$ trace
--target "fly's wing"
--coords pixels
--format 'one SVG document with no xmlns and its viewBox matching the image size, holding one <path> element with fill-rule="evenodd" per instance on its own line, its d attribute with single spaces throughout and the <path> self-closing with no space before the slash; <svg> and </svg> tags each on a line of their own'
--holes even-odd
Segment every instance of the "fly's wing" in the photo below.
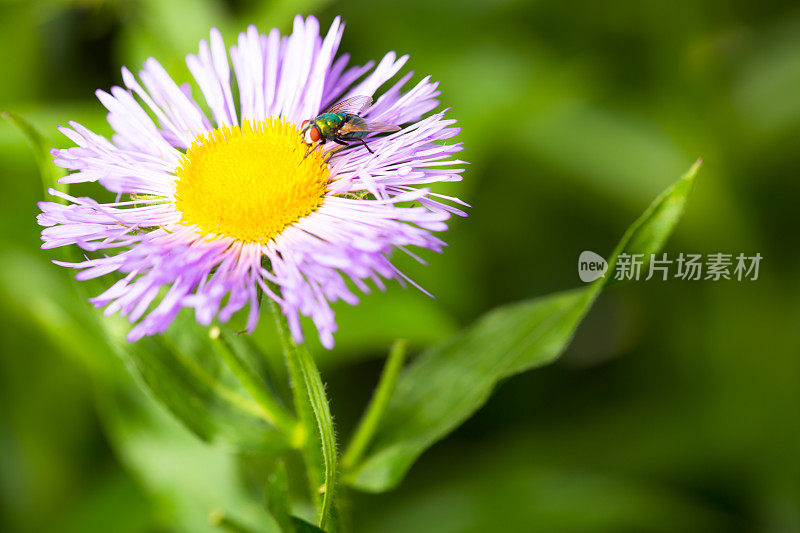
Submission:
<svg viewBox="0 0 800 533">
<path fill-rule="evenodd" d="M 342 113 L 356 115 L 360 115 L 372 104 L 373 100 L 370 96 L 361 95 L 345 99 L 335 104 L 325 111 L 327 113 Z"/>
<path fill-rule="evenodd" d="M 339 129 L 338 134 L 341 135 L 345 135 L 349 133 L 374 133 L 395 132 L 401 129 L 399 126 L 380 122 L 370 122 L 362 120 L 348 121 Z"/>
</svg>

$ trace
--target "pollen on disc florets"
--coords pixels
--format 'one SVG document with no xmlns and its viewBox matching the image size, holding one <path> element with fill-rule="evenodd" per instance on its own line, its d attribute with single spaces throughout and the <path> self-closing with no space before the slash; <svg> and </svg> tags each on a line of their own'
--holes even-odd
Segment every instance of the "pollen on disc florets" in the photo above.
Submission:
<svg viewBox="0 0 800 533">
<path fill-rule="evenodd" d="M 306 156 L 307 146 L 302 140 L 295 125 L 278 118 L 264 121 L 243 121 L 242 126 L 222 126 L 196 137 L 176 168 L 175 206 L 181 214 L 181 224 L 198 226 L 204 234 L 226 235 L 245 242 L 266 242 L 278 235 L 285 227 L 316 210 L 323 202 L 329 179 L 328 169 L 319 150 L 313 150 Z"/>
</svg>

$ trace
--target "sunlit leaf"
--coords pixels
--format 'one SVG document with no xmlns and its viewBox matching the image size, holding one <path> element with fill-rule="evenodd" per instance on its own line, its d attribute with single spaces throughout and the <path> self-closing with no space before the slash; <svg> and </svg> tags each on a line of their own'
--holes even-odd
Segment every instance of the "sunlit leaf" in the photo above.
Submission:
<svg viewBox="0 0 800 533">
<path fill-rule="evenodd" d="M 347 474 L 344 481 L 361 490 L 378 492 L 394 487 L 422 452 L 463 422 L 485 403 L 498 381 L 511 375 L 551 362 L 564 351 L 581 321 L 602 289 L 613 276 L 608 274 L 587 287 L 505 306 L 490 312 L 457 336 L 425 351 L 403 373 L 366 459 Z M 658 251 L 679 220 L 692 188 L 699 161 L 685 176 L 659 196 L 626 232 L 609 260 L 609 272 L 613 272 L 619 253 L 651 254 Z"/>
</svg>

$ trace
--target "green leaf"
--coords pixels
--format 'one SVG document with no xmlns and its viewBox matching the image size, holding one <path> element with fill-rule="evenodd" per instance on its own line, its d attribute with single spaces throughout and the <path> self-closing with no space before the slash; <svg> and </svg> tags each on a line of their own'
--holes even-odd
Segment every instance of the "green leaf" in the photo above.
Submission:
<svg viewBox="0 0 800 533">
<path fill-rule="evenodd" d="M 114 368 L 105 360 L 117 353 L 154 397 L 203 440 L 224 442 L 246 451 L 270 451 L 289 448 L 286 438 L 276 429 L 263 409 L 228 371 L 213 349 L 206 329 L 196 324 L 191 313 L 181 313 L 166 334 L 143 339 L 135 343 L 128 343 L 124 338 L 131 325 L 116 316 L 104 317 L 79 295 L 76 284 L 65 271 L 6 245 L 6 253 L 0 268 L 0 302 L 36 323 L 52 343 L 95 374 L 108 374 Z M 244 339 L 238 339 L 233 343 L 240 354 L 252 346 Z"/>
<path fill-rule="evenodd" d="M 262 407 L 227 370 L 214 349 L 206 329 L 196 324 L 191 314 L 181 313 L 165 334 L 152 337 L 146 337 L 132 344 L 118 337 L 115 347 L 154 396 L 160 402 L 187 427 L 203 440 L 211 442 L 219 440 L 231 444 L 242 451 L 264 451 L 273 452 L 290 448 L 285 435 L 277 430 Z M 115 323 L 105 319 L 103 323 L 107 327 Z"/>
<path fill-rule="evenodd" d="M 514 374 L 551 362 L 561 354 L 568 345 L 578 325 L 602 290 L 610 281 L 610 274 L 586 287 L 501 307 L 490 312 L 460 334 L 423 352 L 401 375 L 394 395 L 377 431 L 374 442 L 366 458 L 345 475 L 345 482 L 358 489 L 373 492 L 385 491 L 395 486 L 422 452 L 463 422 L 485 403 L 498 381 Z M 619 253 L 652 254 L 660 249 L 682 215 L 699 165 L 699 160 L 683 178 L 661 194 L 628 229 L 609 260 L 609 272 L 613 272 Z"/>
<path fill-rule="evenodd" d="M 323 529 L 333 510 L 333 499 L 336 486 L 337 460 L 336 442 L 331 413 L 320 374 L 312 357 L 305 346 L 296 344 L 291 337 L 286 319 L 275 302 L 270 303 L 276 320 L 284 350 L 291 380 L 296 409 L 300 420 L 306 428 L 307 441 L 304 448 L 305 452 L 312 498 L 318 505 L 319 527 Z"/>
<path fill-rule="evenodd" d="M 608 261 L 609 267 L 608 272 L 613 272 L 618 256 L 623 253 L 631 254 L 643 254 L 645 259 L 662 248 L 682 216 L 688 198 L 693 188 L 695 176 L 703 160 L 698 160 L 684 176 L 672 186 L 660 194 L 638 219 L 629 227 Z M 616 282 L 612 275 L 596 283 L 606 286 Z M 597 286 L 593 286 L 594 290 L 599 290 Z"/>
<path fill-rule="evenodd" d="M 227 446 L 202 443 L 151 397 L 138 390 L 116 390 L 107 390 L 98 400 L 98 408 L 105 431 L 121 462 L 133 472 L 152 498 L 153 506 L 160 523 L 156 529 L 166 531 L 218 533 L 231 526 L 255 533 L 276 533 L 278 528 L 265 508 L 254 502 L 254 495 L 243 482 L 237 457 Z"/>
<path fill-rule="evenodd" d="M 36 130 L 34 126 L 20 116 L 8 111 L 1 111 L 0 116 L 15 125 L 27 139 L 33 150 L 36 162 L 39 170 L 45 197 L 49 196 L 48 189 L 53 188 L 63 192 L 67 192 L 67 186 L 58 183 L 58 179 L 65 175 L 66 171 L 54 165 L 49 152 L 49 148 L 43 136 Z"/>
<path fill-rule="evenodd" d="M 324 533 L 324 530 L 297 517 L 292 517 L 292 521 L 294 526 L 297 533 Z"/>
<path fill-rule="evenodd" d="M 296 438 L 300 428 L 299 424 L 280 402 L 275 391 L 270 387 L 248 360 L 252 361 L 254 357 L 242 357 L 241 352 L 247 354 L 252 351 L 246 348 L 253 346 L 248 342 L 235 342 L 237 335 L 224 335 L 218 326 L 211 328 L 209 335 L 216 353 L 226 363 L 228 367 L 261 408 L 263 414 L 270 423 L 275 426 L 285 435 Z"/>
</svg>

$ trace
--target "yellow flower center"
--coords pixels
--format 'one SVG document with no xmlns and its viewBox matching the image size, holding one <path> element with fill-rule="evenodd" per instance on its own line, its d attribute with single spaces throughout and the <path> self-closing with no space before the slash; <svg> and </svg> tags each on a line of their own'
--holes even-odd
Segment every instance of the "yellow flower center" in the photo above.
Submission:
<svg viewBox="0 0 800 533">
<path fill-rule="evenodd" d="M 308 146 L 303 142 L 296 126 L 281 119 L 270 119 L 266 121 L 251 122 L 245 119 L 242 126 L 223 126 L 196 137 L 175 171 L 177 179 L 174 205 L 181 214 L 181 223 L 198 225 L 204 234 L 222 234 L 247 242 L 266 242 L 278 235 L 285 227 L 310 214 L 322 204 L 329 178 L 327 165 L 323 160 L 320 151 L 314 150 L 305 157 Z"/>
</svg>

